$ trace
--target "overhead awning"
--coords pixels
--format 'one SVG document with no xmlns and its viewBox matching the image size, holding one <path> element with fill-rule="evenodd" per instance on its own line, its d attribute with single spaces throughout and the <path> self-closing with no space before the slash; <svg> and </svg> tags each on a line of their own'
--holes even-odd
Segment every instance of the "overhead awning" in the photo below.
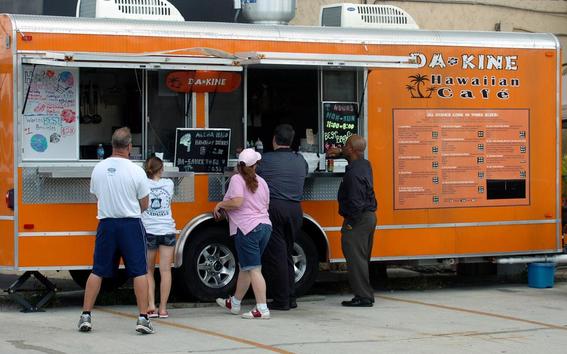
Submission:
<svg viewBox="0 0 567 354">
<path fill-rule="evenodd" d="M 19 54 L 23 64 L 30 64 L 72 67 L 120 68 L 127 68 L 157 70 L 200 70 L 231 71 L 235 72 L 242 71 L 242 67 L 237 59 L 195 55 L 185 55 L 161 53 L 157 54 L 149 53 L 138 54 L 118 53 L 95 53 L 50 52 L 28 52 L 20 51 Z"/>
<path fill-rule="evenodd" d="M 243 65 L 253 65 L 257 64 L 332 67 L 395 68 L 417 68 L 418 64 L 413 56 L 367 55 L 354 55 L 319 53 L 263 52 L 240 52 L 233 54 L 209 48 L 198 48 L 201 55 L 174 54 L 170 52 L 143 53 L 139 54 L 121 53 L 56 52 L 52 51 L 40 52 L 31 52 L 22 51 L 18 52 L 24 64 L 52 65 L 56 66 L 81 67 L 131 68 L 157 70 L 161 69 L 174 70 L 205 70 L 228 71 L 242 71 Z"/>
<path fill-rule="evenodd" d="M 278 52 L 239 52 L 234 55 L 240 60 L 240 64 L 245 65 L 261 64 L 284 65 L 316 66 L 335 67 L 354 67 L 377 68 L 417 68 L 418 65 L 414 57 L 406 56 L 370 55 L 349 55 L 321 53 L 300 53 Z"/>
</svg>

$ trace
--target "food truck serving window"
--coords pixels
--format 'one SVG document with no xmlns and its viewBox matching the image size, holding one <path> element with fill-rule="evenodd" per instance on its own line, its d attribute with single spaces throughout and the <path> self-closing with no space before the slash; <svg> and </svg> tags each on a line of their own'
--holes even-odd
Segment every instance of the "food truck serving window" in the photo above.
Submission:
<svg viewBox="0 0 567 354">
<path fill-rule="evenodd" d="M 230 128 L 231 132 L 230 158 L 235 159 L 239 149 L 249 147 L 265 151 L 272 151 L 272 141 L 274 129 L 278 124 L 287 123 L 292 125 L 296 133 L 292 148 L 303 153 L 305 158 L 313 161 L 317 166 L 320 153 L 324 153 L 330 145 L 343 146 L 347 137 L 362 130 L 362 121 L 360 117 L 359 96 L 362 71 L 350 68 L 341 70 L 323 69 L 308 66 L 257 65 L 247 68 L 244 78 L 245 85 L 231 93 L 208 93 L 209 112 L 208 127 L 215 128 Z"/>
<path fill-rule="evenodd" d="M 154 153 L 163 153 L 164 160 L 173 161 L 175 146 L 175 129 L 186 127 L 190 124 L 191 107 L 188 103 L 188 94 L 170 91 L 165 84 L 165 77 L 169 71 L 149 71 L 126 68 L 86 68 L 37 65 L 23 65 L 23 92 L 21 100 L 23 161 L 62 161 L 93 160 L 99 158 L 98 151 L 103 150 L 105 158 L 111 154 L 111 135 L 118 127 L 127 126 L 131 129 L 133 146 L 130 157 L 134 160 L 139 160 Z"/>
<path fill-rule="evenodd" d="M 242 72 L 242 67 L 235 64 L 233 60 L 203 55 L 140 55 L 120 56 L 107 54 L 44 52 L 21 52 L 23 69 L 18 77 L 19 90 L 20 140 L 23 161 L 64 161 L 95 160 L 102 157 L 100 151 L 104 151 L 104 158 L 111 154 L 111 135 L 118 127 L 128 126 L 132 133 L 132 150 L 129 158 L 136 160 L 144 159 L 148 156 L 162 154 L 165 161 L 173 162 L 175 149 L 175 130 L 192 126 L 195 109 L 193 105 L 194 92 L 200 92 L 198 85 L 191 85 L 189 91 L 174 90 L 168 85 L 167 76 L 173 72 L 194 74 L 205 73 L 220 73 L 225 77 L 233 77 L 226 72 Z M 237 73 L 234 77 L 241 78 Z"/>
<path fill-rule="evenodd" d="M 131 159 L 142 159 L 142 134 L 143 130 L 142 109 L 143 88 L 144 78 L 143 71 L 130 69 L 115 69 L 81 68 L 80 101 L 80 159 L 97 159 L 97 149 L 101 143 L 104 150 L 104 158 L 111 154 L 111 136 L 114 130 L 123 126 L 127 126 L 131 129 L 132 137 L 132 144 Z"/>
</svg>

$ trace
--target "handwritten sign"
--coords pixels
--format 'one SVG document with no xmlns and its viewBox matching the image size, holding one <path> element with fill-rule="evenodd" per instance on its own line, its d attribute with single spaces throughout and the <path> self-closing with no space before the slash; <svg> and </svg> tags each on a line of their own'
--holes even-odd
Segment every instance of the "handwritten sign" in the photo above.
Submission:
<svg viewBox="0 0 567 354">
<path fill-rule="evenodd" d="M 24 68 L 24 87 L 22 100 L 24 109 L 22 115 L 23 160 L 77 160 L 79 156 L 79 144 L 78 89 L 78 68 L 61 68 L 37 65 L 35 68 L 28 64 Z"/>
<path fill-rule="evenodd" d="M 188 128 L 177 128 L 176 133 L 175 165 L 182 171 L 202 173 L 222 173 L 227 165 L 228 161 L 230 142 L 230 129 L 210 129 Z"/>
<path fill-rule="evenodd" d="M 323 117 L 322 121 L 323 125 L 323 143 L 325 152 L 331 147 L 341 147 L 345 145 L 347 139 L 354 134 L 358 134 L 358 107 L 357 103 L 345 102 L 323 102 L 323 110 L 322 108 Z"/>
</svg>

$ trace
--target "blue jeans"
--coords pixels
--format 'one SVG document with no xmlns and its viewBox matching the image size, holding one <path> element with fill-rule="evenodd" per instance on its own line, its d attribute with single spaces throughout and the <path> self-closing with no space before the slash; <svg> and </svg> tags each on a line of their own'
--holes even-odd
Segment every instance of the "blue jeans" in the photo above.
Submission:
<svg viewBox="0 0 567 354">
<path fill-rule="evenodd" d="M 243 271 L 247 271 L 261 266 L 261 257 L 268 243 L 271 234 L 272 228 L 270 225 L 264 224 L 258 224 L 252 231 L 245 235 L 244 235 L 239 228 L 235 237 L 235 245 L 239 261 L 240 269 Z"/>
</svg>

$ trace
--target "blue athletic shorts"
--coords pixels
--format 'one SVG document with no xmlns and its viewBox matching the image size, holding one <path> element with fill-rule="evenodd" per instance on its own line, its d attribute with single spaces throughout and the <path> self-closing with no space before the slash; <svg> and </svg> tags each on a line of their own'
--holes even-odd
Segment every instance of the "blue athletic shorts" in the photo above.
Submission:
<svg viewBox="0 0 567 354">
<path fill-rule="evenodd" d="M 147 242 L 147 246 L 149 250 L 154 250 L 158 249 L 160 245 L 169 246 L 173 247 L 176 243 L 176 234 L 157 235 L 146 233 Z"/>
<path fill-rule="evenodd" d="M 261 266 L 261 257 L 266 247 L 270 237 L 272 229 L 271 225 L 263 224 L 259 224 L 249 233 L 245 235 L 238 229 L 235 238 L 235 246 L 239 260 L 240 270 L 247 271 Z"/>
<path fill-rule="evenodd" d="M 112 277 L 119 264 L 120 257 L 123 258 L 127 273 L 131 277 L 135 277 L 147 274 L 146 249 L 146 240 L 145 231 L 140 218 L 107 218 L 99 220 L 95 244 L 93 267 L 92 273 L 104 278 Z"/>
</svg>

